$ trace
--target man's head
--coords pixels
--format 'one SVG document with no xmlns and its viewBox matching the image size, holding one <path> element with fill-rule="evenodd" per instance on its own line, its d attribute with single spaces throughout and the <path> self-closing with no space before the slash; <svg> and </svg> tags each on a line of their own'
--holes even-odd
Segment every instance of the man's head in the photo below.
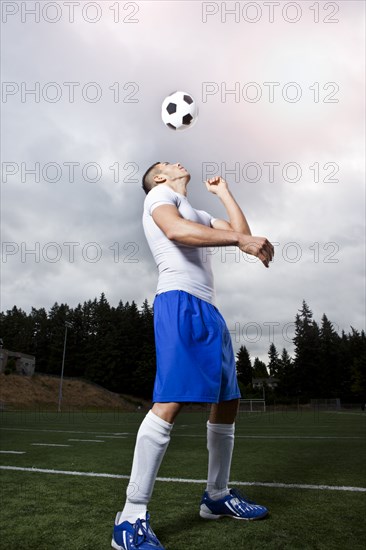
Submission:
<svg viewBox="0 0 366 550">
<path fill-rule="evenodd" d="M 142 178 L 142 186 L 146 194 L 154 187 L 162 183 L 166 184 L 175 190 L 181 189 L 182 184 L 186 185 L 190 179 L 190 175 L 186 169 L 179 163 L 172 164 L 168 162 L 161 162 L 159 161 L 150 166 Z"/>
</svg>

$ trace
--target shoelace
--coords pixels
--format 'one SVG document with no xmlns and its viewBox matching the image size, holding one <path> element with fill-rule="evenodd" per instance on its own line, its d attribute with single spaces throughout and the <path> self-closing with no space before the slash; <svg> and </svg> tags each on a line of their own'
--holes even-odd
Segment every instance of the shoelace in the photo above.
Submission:
<svg viewBox="0 0 366 550">
<path fill-rule="evenodd" d="M 157 541 L 153 535 L 151 529 L 149 526 L 149 522 L 148 517 L 146 520 L 138 518 L 135 523 L 134 526 L 133 543 L 136 547 L 141 545 L 143 542 L 151 540 L 155 543 L 157 543 Z M 145 523 L 146 527 L 142 524 Z M 141 533 L 138 532 L 141 531 Z"/>
</svg>

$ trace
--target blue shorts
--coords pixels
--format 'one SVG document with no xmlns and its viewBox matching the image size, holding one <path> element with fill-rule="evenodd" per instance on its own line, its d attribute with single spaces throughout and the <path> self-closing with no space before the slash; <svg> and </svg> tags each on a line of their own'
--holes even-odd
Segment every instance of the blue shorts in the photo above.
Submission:
<svg viewBox="0 0 366 550">
<path fill-rule="evenodd" d="M 153 402 L 207 402 L 216 403 L 241 397 L 237 381 L 235 359 L 230 334 L 224 319 L 217 308 L 210 303 L 181 290 L 172 290 L 161 293 L 155 297 L 153 305 L 157 371 L 153 395 Z"/>
</svg>

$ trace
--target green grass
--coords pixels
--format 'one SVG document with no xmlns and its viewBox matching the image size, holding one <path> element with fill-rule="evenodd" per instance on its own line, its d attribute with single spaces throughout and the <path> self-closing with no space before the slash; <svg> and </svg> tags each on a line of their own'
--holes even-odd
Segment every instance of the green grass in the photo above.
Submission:
<svg viewBox="0 0 366 550">
<path fill-rule="evenodd" d="M 275 549 L 363 549 L 365 539 L 366 493 L 343 490 L 268 487 L 262 486 L 239 487 L 246 495 L 270 508 L 270 516 L 265 520 L 254 522 L 239 522 L 226 518 L 217 522 L 206 522 L 198 516 L 198 506 L 205 484 L 157 481 L 150 507 L 153 528 L 168 550 Z M 236 425 L 236 438 L 231 473 L 231 480 L 246 482 L 365 487 L 365 429 L 366 415 L 355 413 L 268 412 L 264 413 L 240 413 Z M 11 550 L 22 548 L 29 550 L 102 550 L 110 548 L 111 531 L 116 511 L 122 509 L 128 480 L 1 470 L 1 528 L 0 548 Z M 23 455 L 0 454 L 0 465 L 129 475 L 137 429 L 144 415 L 139 413 L 48 413 L 36 411 L 1 413 L 1 450 L 27 451 Z M 159 473 L 160 477 L 205 479 L 207 474 L 207 456 L 205 431 L 206 413 L 183 413 L 177 419 L 170 444 Z M 33 443 L 67 444 L 71 447 L 34 447 Z M 68 439 L 102 439 L 104 443 L 73 441 Z M 108 438 L 103 436 L 127 432 L 124 438 Z"/>
</svg>

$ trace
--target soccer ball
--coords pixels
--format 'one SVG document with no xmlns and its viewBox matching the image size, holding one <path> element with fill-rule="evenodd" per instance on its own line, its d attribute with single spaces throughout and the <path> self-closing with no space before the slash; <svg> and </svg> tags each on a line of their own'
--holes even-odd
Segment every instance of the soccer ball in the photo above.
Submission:
<svg viewBox="0 0 366 550">
<path fill-rule="evenodd" d="M 197 119 L 198 115 L 198 108 L 194 99 L 189 93 L 181 91 L 176 91 L 165 98 L 162 104 L 162 120 L 167 127 L 173 130 L 184 130 L 193 126 Z"/>
</svg>

